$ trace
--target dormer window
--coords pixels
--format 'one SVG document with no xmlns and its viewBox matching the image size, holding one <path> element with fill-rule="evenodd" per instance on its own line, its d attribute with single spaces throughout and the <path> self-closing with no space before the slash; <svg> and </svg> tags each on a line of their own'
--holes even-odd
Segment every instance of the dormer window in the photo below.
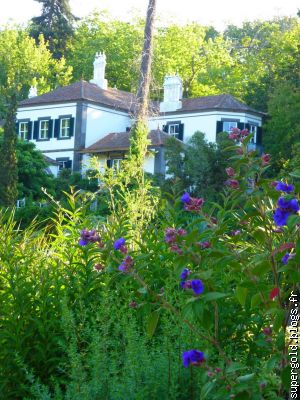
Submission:
<svg viewBox="0 0 300 400">
<path fill-rule="evenodd" d="M 19 125 L 19 137 L 24 140 L 28 140 L 29 138 L 29 123 L 27 122 L 20 122 Z"/>
<path fill-rule="evenodd" d="M 48 139 L 49 129 L 49 120 L 40 120 L 39 134 L 39 138 L 40 140 L 44 140 Z"/>
<path fill-rule="evenodd" d="M 70 129 L 71 125 L 70 122 L 70 118 L 61 118 L 60 121 L 60 137 L 62 138 L 66 138 L 70 137 Z"/>
</svg>

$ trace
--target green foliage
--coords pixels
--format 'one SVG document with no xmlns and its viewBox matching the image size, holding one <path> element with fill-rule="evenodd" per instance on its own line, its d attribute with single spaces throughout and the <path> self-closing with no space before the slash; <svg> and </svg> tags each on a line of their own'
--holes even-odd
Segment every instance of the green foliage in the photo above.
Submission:
<svg viewBox="0 0 300 400">
<path fill-rule="evenodd" d="M 49 43 L 49 48 L 55 59 L 59 59 L 63 56 L 67 46 L 68 41 L 73 38 L 74 29 L 73 25 L 77 18 L 72 14 L 69 2 L 69 0 L 34 0 L 42 4 L 42 12 L 41 16 L 32 18 L 32 24 L 30 27 L 30 35 L 38 42 L 40 39 L 40 35 L 43 35 L 44 39 Z"/>
<path fill-rule="evenodd" d="M 47 172 L 48 164 L 40 151 L 35 149 L 35 144 L 31 142 L 26 142 L 22 140 L 18 140 L 16 146 L 18 173 L 18 198 L 29 197 L 34 200 L 38 200 L 44 197 L 43 188 L 53 193 L 54 180 L 52 176 Z"/>
<path fill-rule="evenodd" d="M 7 100 L 14 92 L 17 96 L 17 100 L 27 98 L 28 92 L 31 85 L 38 85 L 39 94 L 42 94 L 54 88 L 58 85 L 66 85 L 69 81 L 71 77 L 71 68 L 67 67 L 64 59 L 57 61 L 52 59 L 51 54 L 42 38 L 41 39 L 39 45 L 36 45 L 34 39 L 30 38 L 28 32 L 17 26 L 7 26 L 0 30 L 0 113 L 1 117 L 5 116 L 7 107 Z"/>
<path fill-rule="evenodd" d="M 16 151 L 16 146 L 17 138 L 15 132 L 15 117 L 17 105 L 15 93 L 9 100 L 8 110 L 4 126 L 2 149 L 0 153 L 0 162 L 1 166 L 0 177 L 0 204 L 3 206 L 14 206 L 17 199 L 18 192 L 17 188 L 18 176 L 18 171 Z"/>
<path fill-rule="evenodd" d="M 166 150 L 165 157 L 168 170 L 168 174 L 172 175 L 171 181 L 177 181 L 177 190 L 184 190 L 190 187 L 192 188 L 192 192 L 207 199 L 214 200 L 219 198 L 226 176 L 225 169 L 228 164 L 228 153 L 224 152 L 225 148 L 232 144 L 228 138 L 228 134 L 219 134 L 217 144 L 209 143 L 205 140 L 204 134 L 200 132 L 196 132 L 185 145 L 171 137 L 166 145 Z M 169 178 L 163 187 L 167 190 L 169 186 Z"/>
<path fill-rule="evenodd" d="M 95 13 L 81 21 L 75 33 L 75 37 L 69 48 L 68 59 L 69 64 L 73 67 L 74 73 L 74 80 L 84 79 L 89 80 L 93 77 L 93 63 L 96 52 L 100 50 L 104 50 L 108 61 L 106 69 L 106 76 L 111 87 L 116 86 L 120 90 L 134 91 L 137 87 L 139 64 L 139 59 L 136 55 L 141 53 L 143 32 L 143 27 L 141 22 L 133 23 L 129 23 L 113 20 L 102 14 Z"/>
<path fill-rule="evenodd" d="M 297 88 L 290 83 L 285 83 L 278 86 L 270 98 L 268 105 L 269 107 L 269 118 L 266 125 L 266 130 L 263 142 L 265 149 L 265 151 L 277 157 L 274 157 L 274 171 L 277 172 L 281 169 L 286 161 L 292 158 L 293 145 L 297 145 L 300 141 L 300 87 Z"/>
</svg>

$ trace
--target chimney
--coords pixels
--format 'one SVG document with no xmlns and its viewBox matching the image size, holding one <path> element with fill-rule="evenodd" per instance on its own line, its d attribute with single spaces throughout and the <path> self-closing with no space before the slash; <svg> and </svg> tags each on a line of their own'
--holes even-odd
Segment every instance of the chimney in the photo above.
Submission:
<svg viewBox="0 0 300 400">
<path fill-rule="evenodd" d="M 160 111 L 165 112 L 176 111 L 182 107 L 182 102 L 180 101 L 182 98 L 182 90 L 183 92 L 182 82 L 181 78 L 177 75 L 172 75 L 174 76 L 168 75 L 170 76 L 165 76 L 164 81 L 164 100 L 160 104 Z"/>
<path fill-rule="evenodd" d="M 94 73 L 93 78 L 90 82 L 95 84 L 101 88 L 105 90 L 107 89 L 107 80 L 105 79 L 105 75 L 106 57 L 104 51 L 103 53 L 99 52 L 101 53 L 96 53 L 95 59 L 93 64 L 94 66 Z"/>
<path fill-rule="evenodd" d="M 30 98 L 38 96 L 37 89 L 37 87 L 35 86 L 31 86 L 28 94 L 28 98 Z"/>
</svg>

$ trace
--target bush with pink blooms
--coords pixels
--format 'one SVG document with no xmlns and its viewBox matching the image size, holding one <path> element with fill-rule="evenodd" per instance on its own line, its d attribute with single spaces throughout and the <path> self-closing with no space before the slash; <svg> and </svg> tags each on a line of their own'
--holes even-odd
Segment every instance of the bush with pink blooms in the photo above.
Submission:
<svg viewBox="0 0 300 400">
<path fill-rule="evenodd" d="M 289 332 L 297 326 L 295 299 L 299 295 L 300 257 L 299 177 L 295 174 L 286 180 L 271 182 L 264 178 L 270 159 L 265 153 L 261 156 L 247 150 L 250 135 L 235 131 L 229 151 L 232 155 L 220 203 L 209 202 L 186 191 L 173 196 L 162 197 L 141 229 L 118 211 L 112 212 L 106 223 L 91 220 L 86 213 L 87 206 L 78 194 L 68 196 L 69 207 L 57 209 L 56 217 L 45 231 L 33 225 L 21 232 L 11 217 L 2 227 L 0 282 L 1 314 L 0 323 L 0 397 L 8 399 L 141 399 L 219 400 L 230 399 L 269 400 L 286 399 L 298 389 L 291 386 L 291 369 L 296 368 L 292 361 L 296 346 Z"/>
</svg>

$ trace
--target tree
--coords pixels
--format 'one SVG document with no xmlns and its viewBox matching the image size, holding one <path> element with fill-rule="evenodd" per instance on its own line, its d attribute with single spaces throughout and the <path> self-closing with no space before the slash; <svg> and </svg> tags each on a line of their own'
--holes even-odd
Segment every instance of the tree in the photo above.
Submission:
<svg viewBox="0 0 300 400">
<path fill-rule="evenodd" d="M 16 96 L 17 101 L 28 97 L 29 86 L 37 85 L 39 94 L 45 93 L 59 85 L 65 85 L 70 82 L 71 74 L 71 68 L 67 66 L 64 59 L 55 61 L 42 38 L 38 46 L 27 32 L 17 26 L 9 26 L 0 31 L 0 118 L 4 118 L 6 111 L 6 99 L 10 98 L 12 91 Z"/>
<path fill-rule="evenodd" d="M 17 105 L 16 94 L 12 94 L 10 98 L 7 99 L 8 102 L 7 107 L 8 109 L 4 126 L 3 143 L 0 155 L 0 162 L 1 166 L 0 173 L 0 204 L 7 206 L 14 206 L 18 196 L 17 187 L 18 175 L 16 151 L 16 144 L 17 138 L 15 130 L 15 120 Z"/>
<path fill-rule="evenodd" d="M 210 143 L 206 141 L 204 133 L 196 132 L 189 140 L 185 146 L 172 137 L 166 144 L 166 154 L 167 174 L 172 176 L 171 181 L 176 183 L 176 190 L 181 191 L 189 189 L 194 194 L 212 200 L 218 199 L 219 195 L 223 188 L 226 177 L 225 169 L 228 165 L 228 153 L 225 153 L 224 149 L 232 144 L 228 138 L 228 133 L 218 134 L 217 143 Z M 168 179 L 165 188 L 174 186 L 169 184 L 170 179 Z"/>
<path fill-rule="evenodd" d="M 277 86 L 271 96 L 268 104 L 269 118 L 265 127 L 265 134 L 263 138 L 263 144 L 266 152 L 270 153 L 273 157 L 272 158 L 273 174 L 277 173 L 282 168 L 286 161 L 292 157 L 292 152 L 293 144 L 300 142 L 300 88 L 295 86 L 290 83 L 284 83 Z"/>
<path fill-rule="evenodd" d="M 139 21 L 128 23 L 107 18 L 104 14 L 95 13 L 81 21 L 75 33 L 74 40 L 69 46 L 68 57 L 68 62 L 73 68 L 75 81 L 82 78 L 88 80 L 92 79 L 93 73 L 93 63 L 96 52 L 104 50 L 108 61 L 106 68 L 106 76 L 111 87 L 115 86 L 119 89 L 129 91 L 135 91 L 137 88 L 139 69 L 139 59 L 136 55 L 141 53 L 142 49 L 143 27 L 144 22 Z"/>
<path fill-rule="evenodd" d="M 72 14 L 69 2 L 69 0 L 34 0 L 42 4 L 42 12 L 41 16 L 32 18 L 32 24 L 30 28 L 31 36 L 39 43 L 41 33 L 49 44 L 50 51 L 57 60 L 63 56 L 67 46 L 67 42 L 73 37 L 74 30 L 73 26 L 77 18 Z"/>
<path fill-rule="evenodd" d="M 33 200 L 39 200 L 45 196 L 41 188 L 46 188 L 48 192 L 53 193 L 54 185 L 54 177 L 47 172 L 48 164 L 41 152 L 35 148 L 35 144 L 31 142 L 27 142 L 22 140 L 18 140 L 16 148 L 18 172 L 18 198 L 29 197 Z"/>
</svg>

